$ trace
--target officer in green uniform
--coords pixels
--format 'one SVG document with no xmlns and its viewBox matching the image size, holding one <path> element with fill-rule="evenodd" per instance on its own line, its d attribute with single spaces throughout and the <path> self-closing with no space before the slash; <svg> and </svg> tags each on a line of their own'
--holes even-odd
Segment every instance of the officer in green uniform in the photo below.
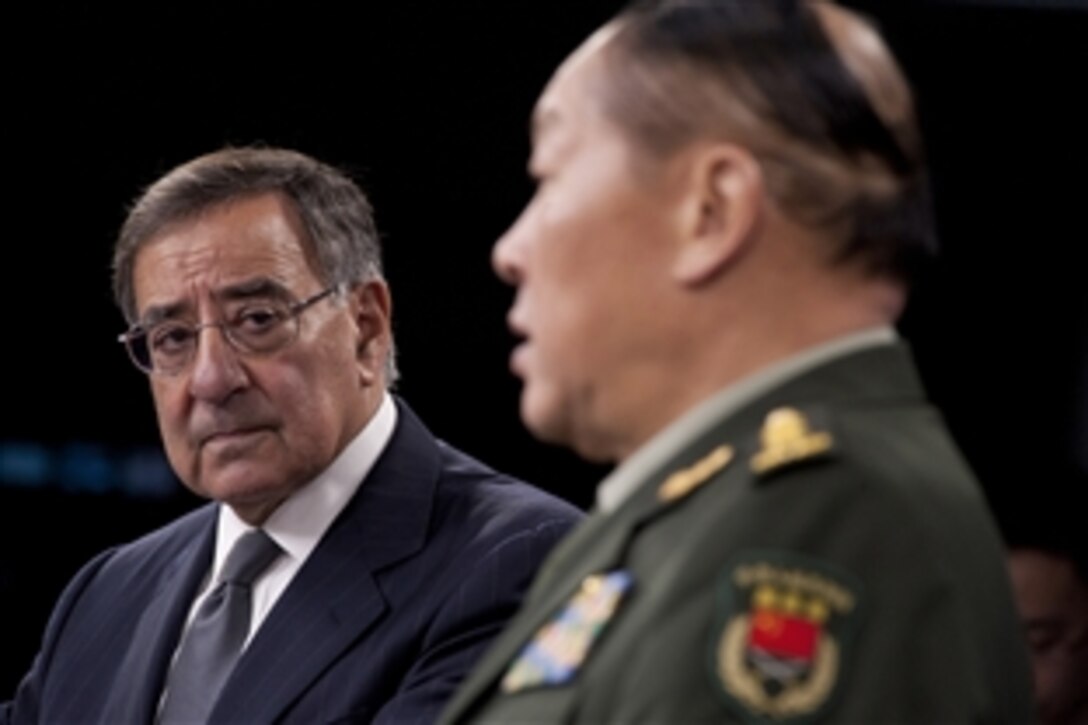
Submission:
<svg viewBox="0 0 1088 725">
<path fill-rule="evenodd" d="M 518 290 L 508 321 L 521 340 L 510 366 L 523 381 L 521 416 L 535 436 L 619 466 L 600 487 L 594 514 L 551 555 L 523 607 L 447 708 L 444 722 L 1023 723 L 1031 719 L 1029 668 L 996 530 L 977 484 L 919 383 L 909 352 L 894 332 L 912 269 L 932 244 L 923 159 L 908 85 L 881 37 L 865 19 L 834 4 L 759 0 L 667 0 L 634 4 L 585 42 L 558 70 L 534 110 L 531 172 L 539 184 L 532 201 L 493 251 L 496 270 Z"/>
</svg>

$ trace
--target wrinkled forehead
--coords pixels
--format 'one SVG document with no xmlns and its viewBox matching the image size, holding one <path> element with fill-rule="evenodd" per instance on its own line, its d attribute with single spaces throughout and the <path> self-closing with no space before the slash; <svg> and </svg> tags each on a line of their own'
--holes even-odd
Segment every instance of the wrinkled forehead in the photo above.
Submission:
<svg viewBox="0 0 1088 725">
<path fill-rule="evenodd" d="M 291 202 L 278 194 L 266 194 L 238 199 L 208 207 L 199 214 L 170 223 L 144 242 L 135 254 L 133 269 L 134 291 L 138 309 L 151 298 L 178 294 L 189 285 L 199 282 L 212 289 L 257 277 L 282 280 L 286 284 L 303 283 L 316 276 L 307 257 L 306 232 Z"/>
</svg>

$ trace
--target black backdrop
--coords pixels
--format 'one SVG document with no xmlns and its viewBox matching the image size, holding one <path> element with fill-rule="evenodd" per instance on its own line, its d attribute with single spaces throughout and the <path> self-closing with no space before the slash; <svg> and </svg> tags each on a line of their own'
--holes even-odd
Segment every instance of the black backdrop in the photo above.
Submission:
<svg viewBox="0 0 1088 725">
<path fill-rule="evenodd" d="M 158 439 L 146 385 L 114 339 L 124 326 L 110 299 L 108 266 L 113 235 L 136 191 L 179 162 L 226 144 L 264 143 L 294 147 L 349 169 L 371 194 L 385 243 L 403 377 L 400 390 L 438 435 L 490 462 L 585 505 L 604 470 L 532 441 L 516 419 L 518 385 L 506 370 L 509 339 L 503 321 L 510 294 L 489 272 L 489 249 L 532 191 L 525 173 L 528 111 L 556 64 L 618 5 L 597 0 L 578 3 L 368 3 L 347 12 L 316 3 L 286 14 L 262 5 L 150 7 L 134 14 L 50 5 L 24 10 L 3 51 L 6 215 L 2 295 L 4 343 L 0 451 L 0 699 L 7 696 L 32 655 L 50 606 L 64 581 L 97 550 L 137 535 L 195 503 L 190 497 L 116 487 L 108 474 L 136 460 L 153 466 Z M 927 383 L 984 482 L 988 496 L 1004 522 L 1082 480 L 1088 464 L 1088 395 L 1085 275 L 1077 261 L 1087 238 L 1082 223 L 1087 115 L 1077 108 L 1084 94 L 1087 15 L 1074 3 L 952 2 L 882 3 L 857 1 L 881 20 L 916 83 L 931 154 L 945 257 L 924 275 L 901 329 L 915 347 Z"/>
</svg>

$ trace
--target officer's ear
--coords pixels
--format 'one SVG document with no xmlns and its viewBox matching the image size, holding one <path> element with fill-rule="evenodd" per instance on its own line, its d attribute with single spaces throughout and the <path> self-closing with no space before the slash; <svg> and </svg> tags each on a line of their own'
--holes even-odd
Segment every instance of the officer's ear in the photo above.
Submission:
<svg viewBox="0 0 1088 725">
<path fill-rule="evenodd" d="M 352 320 L 357 362 L 361 381 L 365 385 L 372 385 L 378 383 L 384 374 L 386 357 L 389 353 L 391 342 L 391 297 L 388 286 L 383 279 L 373 279 L 368 281 L 354 284 L 348 291 L 348 304 Z"/>
<path fill-rule="evenodd" d="M 687 168 L 688 200 L 683 227 L 684 238 L 672 269 L 674 279 L 685 285 L 701 285 L 712 279 L 738 260 L 752 240 L 760 222 L 764 199 L 764 177 L 759 163 L 747 149 L 733 144 L 713 143 L 703 145 L 691 150 Z"/>
</svg>

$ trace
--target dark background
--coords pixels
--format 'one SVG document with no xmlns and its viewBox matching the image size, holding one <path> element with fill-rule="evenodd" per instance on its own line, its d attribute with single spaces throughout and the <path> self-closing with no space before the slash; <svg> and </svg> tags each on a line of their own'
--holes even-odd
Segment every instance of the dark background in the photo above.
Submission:
<svg viewBox="0 0 1088 725">
<path fill-rule="evenodd" d="M 0 700 L 29 664 L 54 598 L 75 569 L 101 548 L 133 538 L 197 502 L 180 493 L 163 467 L 147 385 L 114 339 L 125 326 L 109 295 L 109 261 L 113 236 L 137 191 L 176 164 L 225 144 L 263 143 L 293 147 L 348 169 L 371 195 L 383 233 L 403 379 L 399 389 L 438 435 L 486 460 L 586 506 L 604 470 L 532 441 L 517 420 L 518 385 L 506 370 L 510 343 L 503 321 L 510 294 L 489 272 L 489 249 L 529 196 L 527 119 L 536 96 L 559 61 L 619 6 L 616 2 L 574 3 L 362 3 L 350 13 L 312 2 L 286 14 L 261 5 L 157 7 L 134 14 L 50 5 L 24 9 L 2 52 L 5 136 L 4 342 L 0 450 Z M 1084 110 L 1088 15 L 1080 2 L 859 2 L 850 3 L 875 11 L 915 82 L 931 155 L 944 258 L 924 273 L 900 330 L 914 346 L 926 382 L 978 473 L 1003 525 L 1019 525 L 1083 482 L 1088 465 L 1088 321 L 1083 264 L 1087 114 Z"/>
</svg>

